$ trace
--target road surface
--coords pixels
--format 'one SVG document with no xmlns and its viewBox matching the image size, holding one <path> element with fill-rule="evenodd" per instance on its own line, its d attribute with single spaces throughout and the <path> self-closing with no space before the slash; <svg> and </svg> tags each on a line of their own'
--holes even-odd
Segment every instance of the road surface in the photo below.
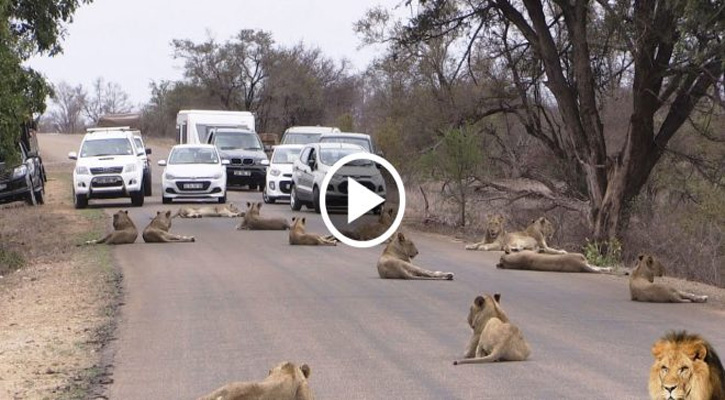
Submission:
<svg viewBox="0 0 725 400">
<path fill-rule="evenodd" d="M 647 399 L 646 383 L 652 359 L 649 347 L 668 329 L 687 329 L 704 335 L 721 353 L 725 352 L 725 313 L 705 304 L 647 304 L 630 302 L 626 279 L 609 276 L 498 270 L 494 267 L 500 253 L 463 251 L 463 245 L 442 236 L 410 232 L 420 251 L 415 263 L 428 268 L 455 272 L 455 281 L 399 281 L 379 279 L 375 265 L 383 247 L 362 250 L 340 245 L 336 247 L 288 246 L 286 232 L 235 231 L 236 219 L 176 219 L 172 232 L 197 236 L 196 244 L 144 244 L 139 236 L 137 244 L 115 247 L 113 255 L 124 276 L 125 305 L 121 309 L 117 340 L 111 346 L 114 357 L 113 384 L 107 389 L 110 399 L 193 399 L 233 380 L 262 380 L 269 369 L 283 360 L 309 364 L 312 369 L 310 384 L 319 399 Z M 452 361 L 460 357 L 471 333 L 466 321 L 469 306 L 477 294 L 501 292 L 502 306 L 530 343 L 533 353 L 528 361 L 479 365 L 452 366 Z M 110 212 L 127 207 L 140 230 L 162 205 L 160 201 L 160 167 L 155 166 L 155 195 L 141 208 L 132 208 L 126 200 L 103 202 Z M 42 135 L 41 147 L 48 162 L 62 161 L 68 151 L 77 150 L 80 136 Z M 309 231 L 326 232 L 320 218 L 311 212 L 292 213 L 287 204 L 265 205 L 262 213 L 273 216 L 307 215 Z M 228 200 L 240 205 L 248 201 L 262 201 L 257 192 L 230 192 Z M 153 161 L 165 156 L 161 148 L 153 148 Z"/>
</svg>

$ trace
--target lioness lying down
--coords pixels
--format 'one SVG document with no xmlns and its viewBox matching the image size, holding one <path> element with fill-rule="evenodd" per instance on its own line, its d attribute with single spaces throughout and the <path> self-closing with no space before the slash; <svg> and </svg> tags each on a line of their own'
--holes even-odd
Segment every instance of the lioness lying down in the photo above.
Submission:
<svg viewBox="0 0 725 400">
<path fill-rule="evenodd" d="M 502 250 L 508 252 L 526 250 L 532 250 L 552 254 L 563 254 L 567 251 L 554 249 L 548 246 L 546 241 L 552 237 L 555 230 L 553 225 L 546 217 L 540 217 L 533 220 L 527 228 L 523 231 L 508 233 L 504 236 Z"/>
<path fill-rule="evenodd" d="M 195 238 L 192 236 L 185 236 L 173 234 L 169 232 L 172 222 L 171 211 L 164 211 L 166 212 L 157 211 L 157 214 L 144 230 L 142 236 L 145 242 L 150 243 L 184 242 L 195 242 Z"/>
<path fill-rule="evenodd" d="M 113 225 L 114 231 L 101 239 L 85 241 L 85 244 L 129 244 L 134 243 L 138 235 L 137 230 L 133 222 L 130 218 L 127 210 L 120 210 L 113 215 Z"/>
<path fill-rule="evenodd" d="M 667 285 L 659 283 L 654 283 L 654 278 L 664 276 L 665 270 L 664 266 L 656 259 L 650 255 L 640 254 L 629 281 L 630 292 L 632 301 L 665 303 L 706 302 L 708 297 L 704 295 L 698 295 L 691 293 L 680 291 Z"/>
<path fill-rule="evenodd" d="M 185 218 L 219 217 L 226 217 L 231 218 L 244 216 L 244 212 L 240 211 L 233 203 L 218 206 L 183 207 L 179 208 L 172 218 L 178 217 Z"/>
<path fill-rule="evenodd" d="M 510 323 L 508 317 L 500 306 L 500 293 L 493 296 L 487 295 L 476 297 L 470 308 L 468 319 L 468 324 L 473 330 L 473 334 L 470 340 L 463 360 L 454 361 L 453 365 L 464 364 L 483 363 L 499 361 L 524 361 L 530 354 L 530 348 L 521 331 L 517 326 Z"/>
<path fill-rule="evenodd" d="M 341 233 L 347 237 L 356 240 L 365 241 L 374 239 L 384 234 L 392 224 L 394 220 L 395 210 L 391 208 L 389 209 L 384 209 L 381 213 L 376 221 L 367 223 L 359 226 L 352 230 L 341 231 Z"/>
<path fill-rule="evenodd" d="M 313 400 L 314 396 L 308 384 L 308 380 L 311 373 L 310 367 L 305 364 L 298 366 L 290 362 L 285 362 L 278 365 L 269 371 L 267 378 L 260 382 L 237 382 L 228 384 L 205 396 L 201 397 L 197 400 Z"/>
<path fill-rule="evenodd" d="M 491 251 L 502 250 L 503 246 L 503 239 L 506 234 L 505 229 L 505 220 L 503 216 L 499 215 L 489 216 L 487 221 L 486 232 L 484 238 L 480 242 L 465 246 L 465 250 L 474 250 Z"/>
<path fill-rule="evenodd" d="M 248 209 L 246 211 L 243 222 L 238 225 L 236 229 L 239 230 L 286 230 L 290 228 L 289 222 L 283 218 L 262 218 L 260 215 L 260 210 L 262 206 L 263 202 L 253 203 L 247 202 Z"/>
<path fill-rule="evenodd" d="M 585 256 L 578 253 L 552 254 L 539 253 L 528 250 L 518 252 L 503 254 L 496 268 L 505 269 L 532 270 L 536 271 L 567 272 L 611 273 L 613 268 L 605 267 L 601 267 L 589 265 Z"/>
<path fill-rule="evenodd" d="M 452 280 L 454 276 L 452 272 L 431 271 L 418 267 L 412 264 L 412 259 L 419 253 L 414 243 L 405 237 L 404 234 L 399 232 L 392 239 L 383 252 L 378 261 L 377 266 L 379 276 L 384 279 L 412 279 L 435 280 Z"/>
<path fill-rule="evenodd" d="M 293 224 L 289 233 L 289 245 L 325 245 L 336 246 L 337 240 L 331 235 L 324 236 L 312 233 L 306 233 L 305 230 L 306 218 L 292 217 Z"/>
</svg>

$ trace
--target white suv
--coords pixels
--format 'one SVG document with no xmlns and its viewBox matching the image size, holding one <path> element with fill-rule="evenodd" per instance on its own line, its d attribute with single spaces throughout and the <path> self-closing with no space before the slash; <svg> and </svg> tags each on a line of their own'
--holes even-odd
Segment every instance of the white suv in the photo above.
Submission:
<svg viewBox="0 0 725 400">
<path fill-rule="evenodd" d="M 88 204 L 88 199 L 130 197 L 133 206 L 142 206 L 144 202 L 144 161 L 136 155 L 140 152 L 134 141 L 133 131 L 123 128 L 89 129 L 83 139 L 78 153 L 70 152 L 67 156 L 73 160 L 77 160 L 73 175 L 73 190 L 74 204 L 76 208 L 85 208 Z"/>
</svg>

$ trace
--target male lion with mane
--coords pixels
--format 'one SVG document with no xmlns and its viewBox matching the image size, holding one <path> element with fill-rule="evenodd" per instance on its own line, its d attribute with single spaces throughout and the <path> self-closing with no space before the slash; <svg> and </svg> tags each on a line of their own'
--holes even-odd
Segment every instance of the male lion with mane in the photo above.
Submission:
<svg viewBox="0 0 725 400">
<path fill-rule="evenodd" d="M 652 353 L 655 359 L 650 371 L 648 387 L 651 400 L 725 400 L 725 371 L 717 354 L 710 344 L 698 335 L 689 334 L 685 331 L 669 332 L 652 346 Z"/>
<path fill-rule="evenodd" d="M 474 330 L 463 360 L 453 361 L 454 365 L 464 364 L 485 363 L 499 361 L 522 361 L 527 359 L 531 351 L 520 329 L 510 322 L 506 314 L 500 306 L 501 295 L 497 293 L 493 295 L 477 296 L 470 308 L 467 320 L 469 325 Z"/>
<path fill-rule="evenodd" d="M 235 382 L 226 385 L 205 396 L 201 397 L 197 400 L 315 400 L 308 383 L 311 372 L 310 367 L 305 364 L 298 366 L 290 362 L 285 362 L 278 365 L 269 371 L 267 378 L 260 382 Z"/>
<path fill-rule="evenodd" d="M 704 295 L 701 296 L 691 293 L 680 291 L 670 286 L 663 284 L 654 282 L 654 278 L 664 276 L 665 272 L 665 268 L 657 259 L 650 255 L 646 254 L 640 254 L 629 281 L 630 292 L 632 301 L 663 303 L 681 303 L 690 302 L 703 303 L 707 301 L 708 297 Z"/>
<path fill-rule="evenodd" d="M 454 274 L 450 272 L 432 271 L 421 268 L 412 264 L 412 258 L 418 254 L 418 250 L 413 242 L 405 237 L 404 233 L 398 232 L 386 247 L 379 259 L 377 265 L 379 276 L 384 279 L 410 279 L 433 280 L 453 280 Z"/>
<path fill-rule="evenodd" d="M 508 253 L 513 251 L 530 250 L 552 254 L 563 254 L 568 253 L 564 250 L 560 250 L 554 249 L 548 246 L 546 241 L 552 237 L 555 230 L 553 224 L 545 217 L 539 217 L 531 222 L 524 231 L 511 232 L 505 235 L 503 241 L 502 249 Z"/>
<path fill-rule="evenodd" d="M 488 217 L 487 221 L 486 232 L 484 237 L 480 242 L 465 246 L 465 250 L 474 250 L 491 251 L 502 250 L 504 236 L 506 235 L 505 226 L 505 218 L 501 215 L 496 215 Z"/>
<path fill-rule="evenodd" d="M 156 215 L 146 228 L 143 230 L 142 237 L 146 243 L 158 243 L 181 242 L 195 242 L 195 238 L 192 236 L 184 236 L 170 233 L 169 231 L 171 227 L 172 221 L 171 210 L 164 211 L 166 212 L 157 211 Z"/>
<path fill-rule="evenodd" d="M 127 210 L 120 210 L 113 215 L 113 225 L 114 231 L 110 233 L 101 239 L 91 240 L 86 241 L 85 244 L 103 244 L 103 243 L 111 245 L 124 244 L 130 244 L 134 243 L 138 235 L 138 231 L 133 222 L 130 218 Z"/>
</svg>

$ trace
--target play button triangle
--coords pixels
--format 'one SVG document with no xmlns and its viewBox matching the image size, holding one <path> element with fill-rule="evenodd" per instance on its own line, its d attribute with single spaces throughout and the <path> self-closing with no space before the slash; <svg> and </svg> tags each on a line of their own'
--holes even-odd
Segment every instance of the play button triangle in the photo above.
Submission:
<svg viewBox="0 0 725 400">
<path fill-rule="evenodd" d="M 353 179 L 348 177 L 347 179 L 348 185 L 348 207 L 347 220 L 348 224 L 353 222 L 361 216 L 365 214 L 385 201 L 386 200 Z"/>
</svg>

